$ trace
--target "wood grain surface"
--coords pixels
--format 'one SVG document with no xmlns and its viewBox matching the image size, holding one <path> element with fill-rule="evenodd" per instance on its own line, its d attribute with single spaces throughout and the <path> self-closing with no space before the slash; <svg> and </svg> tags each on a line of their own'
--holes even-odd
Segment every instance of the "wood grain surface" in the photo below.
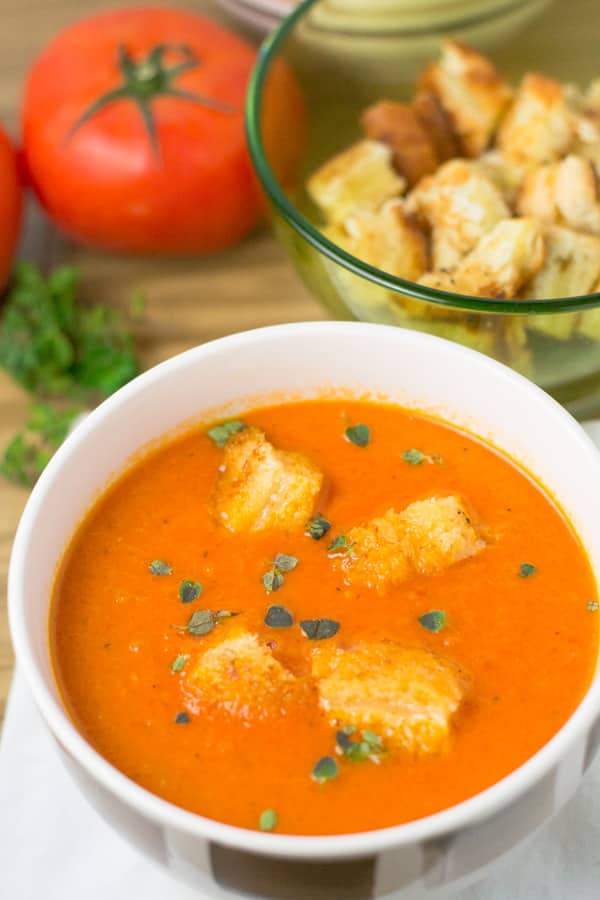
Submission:
<svg viewBox="0 0 600 900">
<path fill-rule="evenodd" d="M 35 213 L 31 210 L 22 254 L 47 262 L 58 261 L 78 264 L 82 273 L 82 296 L 125 308 L 135 290 L 141 290 L 147 299 L 144 317 L 134 328 L 144 367 L 148 367 L 194 345 L 236 331 L 281 322 L 323 318 L 324 314 L 303 286 L 266 226 L 234 249 L 208 258 L 152 260 L 91 252 L 62 242 Z M 0 0 L 0 118 L 16 136 L 18 132 L 18 111 L 24 76 L 29 64 L 41 47 L 59 28 L 86 13 L 121 5 L 116 2 L 89 2 L 85 0 Z M 0 485 L 0 727 L 13 668 L 13 659 L 6 614 L 6 577 L 13 536 L 28 493 L 3 481 Z M 0 451 L 25 420 L 28 404 L 26 395 L 0 371 Z M 184 2 L 176 5 L 208 10 L 211 15 L 222 16 L 210 2 Z"/>
</svg>

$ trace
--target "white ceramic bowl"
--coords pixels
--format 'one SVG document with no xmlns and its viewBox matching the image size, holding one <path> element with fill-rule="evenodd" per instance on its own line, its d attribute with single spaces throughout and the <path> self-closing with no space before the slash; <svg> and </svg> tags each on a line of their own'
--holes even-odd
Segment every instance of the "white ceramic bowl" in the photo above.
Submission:
<svg viewBox="0 0 600 900">
<path fill-rule="evenodd" d="M 47 632 L 49 599 L 57 564 L 77 523 L 107 481 L 146 443 L 217 406 L 224 416 L 245 409 L 249 404 L 289 395 L 313 396 L 325 387 L 381 394 L 409 407 L 430 411 L 488 440 L 526 466 L 557 497 L 582 538 L 596 573 L 600 573 L 600 455 L 575 421 L 542 391 L 509 369 L 466 348 L 427 335 L 385 326 L 353 323 L 320 322 L 266 328 L 229 337 L 195 348 L 145 373 L 101 405 L 64 443 L 34 489 L 16 535 L 9 575 L 10 622 L 17 658 L 47 725 L 60 746 L 65 763 L 81 789 L 102 816 L 152 858 L 206 891 L 208 898 L 246 896 L 308 900 L 323 898 L 421 897 L 474 878 L 545 822 L 572 794 L 600 744 L 600 677 L 599 673 L 574 714 L 550 742 L 520 768 L 489 789 L 452 808 L 412 823 L 361 834 L 325 837 L 298 837 L 248 831 L 213 821 L 179 809 L 136 785 L 99 756 L 74 727 L 61 704 L 50 666 Z"/>
</svg>

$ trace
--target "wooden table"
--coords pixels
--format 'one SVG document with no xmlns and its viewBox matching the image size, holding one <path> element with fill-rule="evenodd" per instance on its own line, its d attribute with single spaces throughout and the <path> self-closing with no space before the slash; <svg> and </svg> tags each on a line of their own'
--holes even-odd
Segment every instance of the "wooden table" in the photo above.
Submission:
<svg viewBox="0 0 600 900">
<path fill-rule="evenodd" d="M 148 260 L 92 252 L 54 240 L 39 247 L 40 239 L 28 240 L 28 250 L 51 255 L 80 267 L 82 275 L 82 293 L 86 298 L 125 307 L 134 292 L 141 289 L 146 298 L 146 312 L 135 330 L 143 365 L 148 367 L 192 346 L 232 332 L 279 322 L 323 318 L 322 310 L 306 290 L 265 227 L 236 248 L 208 259 Z M 90 11 L 121 5 L 116 2 L 81 0 L 0 0 L 0 118 L 17 134 L 19 98 L 28 64 L 46 41 L 59 28 Z M 6 616 L 6 574 L 14 532 L 28 493 L 3 481 L 0 485 L 0 726 L 11 678 L 13 659 Z M 0 451 L 25 420 L 28 403 L 25 394 L 0 371 Z M 219 15 L 211 2 L 183 2 L 176 5 L 207 9 L 213 15 Z"/>
</svg>

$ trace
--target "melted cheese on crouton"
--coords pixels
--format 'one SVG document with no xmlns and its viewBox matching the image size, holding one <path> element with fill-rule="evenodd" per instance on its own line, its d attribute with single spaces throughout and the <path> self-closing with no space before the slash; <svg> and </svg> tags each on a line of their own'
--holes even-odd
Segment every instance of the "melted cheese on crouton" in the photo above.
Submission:
<svg viewBox="0 0 600 900">
<path fill-rule="evenodd" d="M 396 173 L 392 165 L 392 150 L 385 144 L 369 140 L 364 140 L 354 145 L 327 162 L 310 177 L 307 183 L 307 189 L 312 199 L 321 209 L 329 222 L 343 222 L 349 214 L 361 209 L 374 210 L 379 208 L 385 201 L 402 194 L 406 186 L 406 181 Z"/>
<path fill-rule="evenodd" d="M 351 649 L 345 650 L 330 646 L 313 651 L 312 671 L 317 683 L 321 706 L 334 725 L 352 725 L 374 731 L 383 739 L 384 747 L 420 754 L 438 753 L 448 746 L 452 719 L 467 692 L 468 680 L 460 668 L 450 661 L 421 648 L 408 648 L 390 641 L 362 643 Z"/>
<path fill-rule="evenodd" d="M 524 77 L 513 104 L 505 117 L 499 130 L 497 143 L 499 148 L 507 159 L 518 164 L 536 165 L 556 161 L 566 154 L 573 144 L 576 135 L 574 114 L 570 109 L 562 85 L 555 81 L 538 74 L 529 74 Z"/>
<path fill-rule="evenodd" d="M 435 94 L 451 118 L 455 129 L 459 136 L 467 156 L 475 157 L 485 150 L 491 140 L 501 116 L 512 96 L 512 92 L 490 60 L 464 45 L 454 41 L 447 40 L 442 43 L 442 54 L 440 60 L 427 67 L 420 80 L 420 87 Z"/>
<path fill-rule="evenodd" d="M 347 583 L 367 586 L 382 591 L 415 575 L 433 575 L 463 559 L 473 556 L 485 546 L 462 501 L 454 496 L 429 498 L 412 503 L 399 513 L 392 509 L 366 523 L 357 525 L 348 530 L 346 537 L 351 550 L 333 557 L 334 564 L 343 571 Z"/>
<path fill-rule="evenodd" d="M 510 216 L 510 211 L 500 192 L 493 182 L 478 169 L 476 164 L 463 160 L 452 160 L 440 167 L 436 173 L 423 179 L 410 195 L 408 206 L 409 211 L 414 209 L 424 217 L 432 228 L 432 261 L 434 269 L 451 270 L 477 243 L 482 236 L 500 221 Z"/>
<path fill-rule="evenodd" d="M 267 440 L 263 432 L 256 428 L 247 428 L 228 440 L 215 494 L 215 511 L 219 520 L 231 531 L 258 531 L 268 528 L 284 528 L 289 530 L 302 528 L 312 512 L 323 483 L 323 475 L 309 459 L 298 453 L 275 449 Z"/>
<path fill-rule="evenodd" d="M 306 683 L 297 678 L 276 659 L 269 648 L 259 641 L 255 634 L 243 630 L 225 638 L 200 654 L 192 664 L 185 678 L 185 688 L 190 709 L 217 707 L 230 714 L 245 719 L 263 719 L 270 715 L 283 713 L 287 704 L 302 697 L 307 691 Z"/>
</svg>

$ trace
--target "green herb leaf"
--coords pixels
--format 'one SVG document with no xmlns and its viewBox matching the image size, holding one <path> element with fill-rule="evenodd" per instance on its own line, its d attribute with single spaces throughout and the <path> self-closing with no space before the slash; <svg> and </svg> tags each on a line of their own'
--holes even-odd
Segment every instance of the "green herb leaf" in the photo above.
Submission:
<svg viewBox="0 0 600 900">
<path fill-rule="evenodd" d="M 402 455 L 402 459 L 407 463 L 414 466 L 420 465 L 426 460 L 426 455 L 421 451 L 415 448 L 410 449 L 405 451 Z"/>
<path fill-rule="evenodd" d="M 273 628 L 285 628 L 293 626 L 294 620 L 292 615 L 286 607 L 275 605 L 271 605 L 268 610 L 264 621 L 267 626 Z"/>
<path fill-rule="evenodd" d="M 165 562 L 157 559 L 152 561 L 149 566 L 149 571 L 154 575 L 160 576 L 164 576 L 172 574 L 173 570 L 171 566 Z"/>
<path fill-rule="evenodd" d="M 359 447 L 363 448 L 369 445 L 371 437 L 371 432 L 369 426 L 362 424 L 357 424 L 359 425 L 348 427 L 345 431 L 345 436 L 349 441 Z"/>
<path fill-rule="evenodd" d="M 189 715 L 186 712 L 182 711 L 177 714 L 175 721 L 176 724 L 188 724 L 191 720 Z"/>
<path fill-rule="evenodd" d="M 419 623 L 430 632 L 437 633 L 445 627 L 446 623 L 446 612 L 439 610 L 433 610 L 424 614 L 418 618 Z"/>
<path fill-rule="evenodd" d="M 330 555 L 336 554 L 339 555 L 348 555 L 352 554 L 355 543 L 353 542 L 348 542 L 347 536 L 343 534 L 337 536 L 329 546 L 326 552 Z"/>
<path fill-rule="evenodd" d="M 171 666 L 171 671 L 178 673 L 184 668 L 185 664 L 189 658 L 189 655 L 185 654 L 181 654 L 176 657 Z"/>
<path fill-rule="evenodd" d="M 187 580 L 183 580 L 179 588 L 179 596 L 182 603 L 189 603 L 195 601 L 201 595 L 203 588 L 202 584 L 200 583 Z"/>
<path fill-rule="evenodd" d="M 363 762 L 369 759 L 372 751 L 369 745 L 366 741 L 351 741 L 350 745 L 344 754 L 346 758 L 354 762 Z"/>
<path fill-rule="evenodd" d="M 362 762 L 382 752 L 382 742 L 380 738 L 372 732 L 368 731 L 362 731 L 362 740 L 358 741 L 352 741 L 348 734 L 355 732 L 354 727 L 350 733 L 347 728 L 336 732 L 336 742 L 339 749 L 345 757 L 354 762 Z"/>
<path fill-rule="evenodd" d="M 45 279 L 36 267 L 27 263 L 16 263 L 12 287 L 6 298 L 0 331 L 0 363 L 26 390 L 40 397 L 58 396 L 79 400 L 96 395 L 108 395 L 137 374 L 138 366 L 132 339 L 125 329 L 123 316 L 119 311 L 103 306 L 85 307 L 78 303 L 78 271 L 73 268 L 58 268 Z"/>
<path fill-rule="evenodd" d="M 279 571 L 272 567 L 262 578 L 263 585 L 268 592 L 274 592 L 280 589 L 284 582 L 284 577 Z"/>
<path fill-rule="evenodd" d="M 280 553 L 275 556 L 273 563 L 274 567 L 280 571 L 280 572 L 287 573 L 295 569 L 299 561 L 296 557 Z"/>
<path fill-rule="evenodd" d="M 318 760 L 314 766 L 312 772 L 312 776 L 314 780 L 321 784 L 322 784 L 338 776 L 339 770 L 337 762 L 332 756 L 325 756 Z"/>
<path fill-rule="evenodd" d="M 247 427 L 243 421 L 239 420 L 229 420 L 210 428 L 207 432 L 208 437 L 219 447 L 223 448 L 231 436 L 243 430 Z"/>
<path fill-rule="evenodd" d="M 372 751 L 381 751 L 382 747 L 382 739 L 377 735 L 370 731 L 366 730 L 362 732 L 362 737 L 364 741 L 368 744 Z"/>
<path fill-rule="evenodd" d="M 526 578 L 532 576 L 537 570 L 535 566 L 529 563 L 520 563 L 520 570 L 518 576 L 522 578 Z"/>
<path fill-rule="evenodd" d="M 261 831 L 271 831 L 278 825 L 278 817 L 276 813 L 273 809 L 266 809 L 261 814 L 259 820 L 259 827 Z"/>
<path fill-rule="evenodd" d="M 63 411 L 42 403 L 33 403 L 30 408 L 29 418 L 24 430 L 13 437 L 6 448 L 0 462 L 0 473 L 9 480 L 27 487 L 32 487 L 58 447 L 67 435 L 70 426 L 81 410 L 72 408 Z"/>
<path fill-rule="evenodd" d="M 312 620 L 304 620 L 300 622 L 300 626 L 303 633 L 309 640 L 321 640 L 329 638 L 335 635 L 338 631 L 340 627 L 340 622 L 326 618 L 320 618 Z"/>
<path fill-rule="evenodd" d="M 307 529 L 306 534 L 315 540 L 321 539 L 331 528 L 331 523 L 321 515 L 309 519 L 306 526 Z"/>
<path fill-rule="evenodd" d="M 600 603 L 598 601 L 594 600 L 590 600 L 587 604 L 587 610 L 591 612 L 599 611 L 600 607 Z"/>
<path fill-rule="evenodd" d="M 185 629 L 188 633 L 194 636 L 202 636 L 212 631 L 216 624 L 214 614 L 209 610 L 205 609 L 195 611 L 189 619 Z"/>
</svg>

